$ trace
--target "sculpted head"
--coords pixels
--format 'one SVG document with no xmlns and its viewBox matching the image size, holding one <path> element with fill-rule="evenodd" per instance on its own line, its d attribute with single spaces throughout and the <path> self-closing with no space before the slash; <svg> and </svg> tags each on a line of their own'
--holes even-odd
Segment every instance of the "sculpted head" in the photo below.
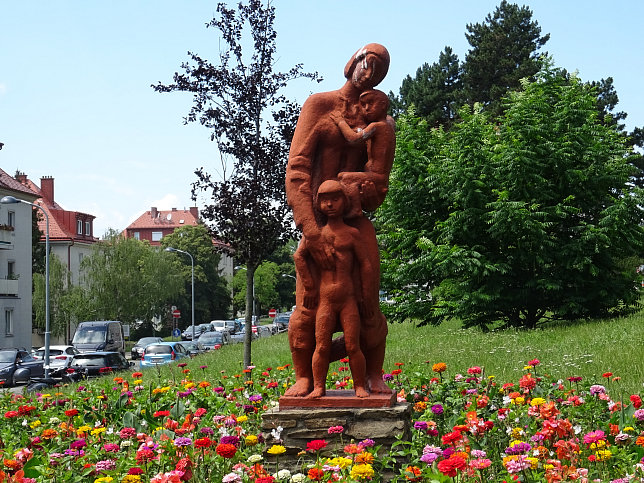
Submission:
<svg viewBox="0 0 644 483">
<path fill-rule="evenodd" d="M 345 214 L 348 207 L 348 202 L 341 184 L 336 180 L 332 179 L 323 182 L 318 189 L 317 194 L 317 206 L 321 212 L 330 217 L 339 217 Z"/>
<path fill-rule="evenodd" d="M 382 119 L 386 117 L 390 102 L 388 97 L 384 92 L 377 90 L 369 90 L 364 92 L 360 95 L 359 100 L 362 112 L 366 119 L 370 122 Z"/>
<path fill-rule="evenodd" d="M 345 78 L 349 79 L 355 87 L 362 91 L 373 88 L 381 82 L 387 74 L 390 61 L 389 53 L 385 47 L 376 43 L 370 43 L 361 48 L 354 54 L 345 67 L 344 72 Z"/>
</svg>

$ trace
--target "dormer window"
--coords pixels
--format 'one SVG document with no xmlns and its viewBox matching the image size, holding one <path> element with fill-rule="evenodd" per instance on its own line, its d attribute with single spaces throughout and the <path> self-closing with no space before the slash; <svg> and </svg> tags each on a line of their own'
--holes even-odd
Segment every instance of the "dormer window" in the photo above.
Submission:
<svg viewBox="0 0 644 483">
<path fill-rule="evenodd" d="M 81 219 L 77 220 L 77 233 L 78 235 L 82 235 L 83 233 L 83 223 Z"/>
<path fill-rule="evenodd" d="M 85 235 L 90 236 L 91 236 L 91 223 L 90 221 L 86 221 L 85 224 Z"/>
</svg>

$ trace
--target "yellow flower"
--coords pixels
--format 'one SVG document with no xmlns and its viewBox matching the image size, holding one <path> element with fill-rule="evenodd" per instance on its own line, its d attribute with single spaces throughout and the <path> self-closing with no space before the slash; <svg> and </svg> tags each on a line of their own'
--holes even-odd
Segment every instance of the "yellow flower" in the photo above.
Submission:
<svg viewBox="0 0 644 483">
<path fill-rule="evenodd" d="M 96 396 L 98 397 L 96 398 L 101 400 L 106 398 L 105 397 L 104 395 L 103 395 Z M 98 481 L 97 479 L 96 481 Z"/>
<path fill-rule="evenodd" d="M 350 458 L 342 457 L 336 457 L 328 460 L 327 463 L 332 466 L 338 466 L 342 469 L 346 468 L 352 464 L 352 460 Z"/>
<path fill-rule="evenodd" d="M 600 450 L 596 451 L 597 461 L 605 461 L 611 458 L 612 454 L 613 453 L 609 450 Z"/>
<path fill-rule="evenodd" d="M 48 393 L 44 394 L 42 394 L 41 398 L 44 399 L 48 399 L 52 397 L 52 395 Z"/>
<path fill-rule="evenodd" d="M 358 480 L 367 479 L 371 479 L 374 475 L 374 470 L 370 464 L 358 464 L 353 466 L 350 472 L 351 478 Z"/>
<path fill-rule="evenodd" d="M 96 436 L 106 431 L 106 428 L 102 427 L 100 427 L 91 431 L 91 434 L 92 436 Z"/>
<path fill-rule="evenodd" d="M 524 398 L 520 396 L 518 397 L 516 397 L 512 402 L 517 405 L 521 405 L 525 402 L 525 398 Z"/>
<path fill-rule="evenodd" d="M 267 452 L 268 454 L 275 455 L 280 455 L 286 452 L 286 448 L 284 446 L 280 445 L 273 445 Z"/>
<path fill-rule="evenodd" d="M 530 401 L 531 406 L 540 406 L 546 403 L 545 399 L 538 397 L 534 398 Z"/>
<path fill-rule="evenodd" d="M 533 470 L 536 470 L 538 467 L 538 459 L 533 457 L 527 457 L 526 460 L 530 462 L 532 471 Z"/>
<path fill-rule="evenodd" d="M 195 383 L 193 382 L 189 382 L 184 385 L 184 388 L 189 389 L 193 387 L 195 387 Z"/>
<path fill-rule="evenodd" d="M 523 428 L 518 427 L 514 427 L 511 432 L 511 436 L 515 439 L 519 439 L 521 435 L 525 434 Z"/>
<path fill-rule="evenodd" d="M 143 380 L 141 379 L 136 379 L 138 380 L 134 380 L 133 383 L 134 385 L 138 385 L 142 384 Z M 132 476 L 138 476 L 136 475 L 129 475 Z"/>
<path fill-rule="evenodd" d="M 85 425 L 84 425 L 77 428 L 77 432 L 79 435 L 87 432 L 91 430 L 92 429 L 91 426 Z"/>
<path fill-rule="evenodd" d="M 245 415 L 242 415 L 237 418 L 237 422 L 240 423 L 246 422 L 248 419 L 249 418 Z"/>
<path fill-rule="evenodd" d="M 599 440 L 595 443 L 591 443 L 590 448 L 591 449 L 600 449 L 602 448 L 606 445 L 606 441 L 604 440 Z"/>
<path fill-rule="evenodd" d="M 33 429 L 41 425 L 42 424 L 40 420 L 36 420 L 31 423 L 30 422 L 30 427 Z"/>
<path fill-rule="evenodd" d="M 125 475 L 121 481 L 121 483 L 137 483 L 141 481 L 141 479 L 140 475 Z"/>
<path fill-rule="evenodd" d="M 108 483 L 114 480 L 113 479 L 113 478 L 109 476 L 105 476 L 94 480 L 94 483 Z"/>
<path fill-rule="evenodd" d="M 520 440 L 514 440 L 510 442 L 509 447 L 512 447 L 518 444 L 524 443 Z M 516 427 L 515 430 L 517 429 Z"/>
<path fill-rule="evenodd" d="M 628 426 L 623 429 L 624 432 L 632 431 L 634 431 L 636 430 L 632 427 Z"/>
<path fill-rule="evenodd" d="M 245 444 L 248 446 L 253 446 L 257 444 L 258 442 L 258 437 L 254 435 L 247 435 L 245 438 Z"/>
</svg>

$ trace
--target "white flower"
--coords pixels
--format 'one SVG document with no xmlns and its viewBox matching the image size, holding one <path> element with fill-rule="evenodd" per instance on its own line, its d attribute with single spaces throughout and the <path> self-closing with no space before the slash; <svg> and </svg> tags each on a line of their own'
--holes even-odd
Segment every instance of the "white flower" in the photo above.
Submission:
<svg viewBox="0 0 644 483">
<path fill-rule="evenodd" d="M 124 440 L 120 443 L 120 447 L 123 448 L 125 448 L 131 446 L 132 446 L 133 442 L 129 440 Z"/>
<path fill-rule="evenodd" d="M 51 425 L 55 425 L 59 423 L 60 423 L 60 419 L 56 417 L 51 417 L 49 420 L 49 424 Z"/>
<path fill-rule="evenodd" d="M 298 473 L 296 474 L 291 476 L 291 483 L 301 483 L 305 482 L 307 477 L 303 474 L 302 473 Z"/>
<path fill-rule="evenodd" d="M 279 470 L 275 476 L 278 479 L 283 479 L 290 478 L 291 476 L 291 472 L 287 469 L 281 469 L 283 470 Z"/>
<path fill-rule="evenodd" d="M 28 422 L 25 418 L 22 423 L 22 426 L 26 427 L 28 424 Z"/>
<path fill-rule="evenodd" d="M 263 457 L 259 454 L 253 454 L 249 456 L 248 461 L 249 462 L 254 464 L 255 463 L 261 462 L 263 459 Z"/>
<path fill-rule="evenodd" d="M 281 433 L 283 430 L 284 429 L 280 426 L 278 426 L 278 427 L 272 430 L 271 433 L 272 437 L 277 440 L 280 440 Z"/>
</svg>

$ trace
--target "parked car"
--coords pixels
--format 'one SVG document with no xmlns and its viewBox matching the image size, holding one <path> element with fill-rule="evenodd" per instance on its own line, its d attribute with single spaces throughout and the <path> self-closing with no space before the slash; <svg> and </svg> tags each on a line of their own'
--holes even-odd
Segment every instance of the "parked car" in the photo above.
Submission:
<svg viewBox="0 0 644 483">
<path fill-rule="evenodd" d="M 49 349 L 50 365 L 50 369 L 53 370 L 59 367 L 67 368 L 74 356 L 81 353 L 73 346 L 69 345 L 51 345 Z M 35 359 L 44 361 L 45 353 L 45 347 L 41 347 L 34 352 L 33 356 Z"/>
<path fill-rule="evenodd" d="M 225 323 L 231 335 L 233 335 L 237 333 L 241 330 L 241 323 L 236 320 L 226 320 Z"/>
<path fill-rule="evenodd" d="M 230 343 L 230 334 L 226 331 L 211 331 L 205 333 L 201 335 L 198 341 L 208 350 L 218 349 L 223 345 Z"/>
<path fill-rule="evenodd" d="M 273 334 L 271 330 L 271 327 L 267 325 L 253 325 L 251 328 L 253 335 L 257 338 L 265 337 L 270 336 Z M 242 332 L 244 332 L 245 328 L 245 324 L 243 325 L 242 326 Z"/>
<path fill-rule="evenodd" d="M 146 346 L 153 343 L 163 342 L 163 338 L 159 337 L 143 337 L 132 347 L 131 352 L 131 359 L 134 360 L 140 359 L 143 353 Z"/>
<path fill-rule="evenodd" d="M 5 386 L 12 386 L 18 382 L 26 382 L 33 377 L 44 377 L 44 372 L 43 361 L 35 359 L 26 349 L 8 348 L 6 349 L 0 349 L 0 382 Z"/>
<path fill-rule="evenodd" d="M 78 354 L 73 357 L 68 368 L 64 369 L 61 368 L 51 374 L 54 376 L 59 375 L 63 372 L 79 372 L 88 377 L 94 377 L 115 372 L 126 370 L 130 368 L 130 364 L 120 352 L 110 351 L 97 351 Z"/>
<path fill-rule="evenodd" d="M 197 340 L 202 333 L 209 331 L 214 330 L 211 323 L 205 323 L 201 324 L 195 325 L 195 332 L 196 338 Z M 181 336 L 182 340 L 186 341 L 188 340 L 192 340 L 193 333 L 192 329 L 192 325 L 190 325 L 182 332 Z"/>
<path fill-rule="evenodd" d="M 232 327 L 224 320 L 214 320 L 210 322 L 213 327 L 214 328 L 210 330 L 212 331 L 224 331 L 230 333 L 228 334 L 232 334 L 230 327 Z"/>
<path fill-rule="evenodd" d="M 207 351 L 204 345 L 198 341 L 185 341 L 181 343 L 188 352 L 191 357 L 195 357 L 197 355 Z"/>
<path fill-rule="evenodd" d="M 277 315 L 274 320 L 274 324 L 281 330 L 285 330 L 288 329 L 289 321 L 292 314 L 292 311 L 287 311 L 289 312 L 284 312 Z"/>
<path fill-rule="evenodd" d="M 190 357 L 188 352 L 181 342 L 161 342 L 159 343 L 151 344 L 146 347 L 140 362 L 140 368 L 154 367 L 161 365 L 169 364 L 177 360 Z"/>
<path fill-rule="evenodd" d="M 81 352 L 112 351 L 118 352 L 125 356 L 125 344 L 122 327 L 120 321 L 86 321 L 78 324 L 71 344 Z"/>
</svg>

